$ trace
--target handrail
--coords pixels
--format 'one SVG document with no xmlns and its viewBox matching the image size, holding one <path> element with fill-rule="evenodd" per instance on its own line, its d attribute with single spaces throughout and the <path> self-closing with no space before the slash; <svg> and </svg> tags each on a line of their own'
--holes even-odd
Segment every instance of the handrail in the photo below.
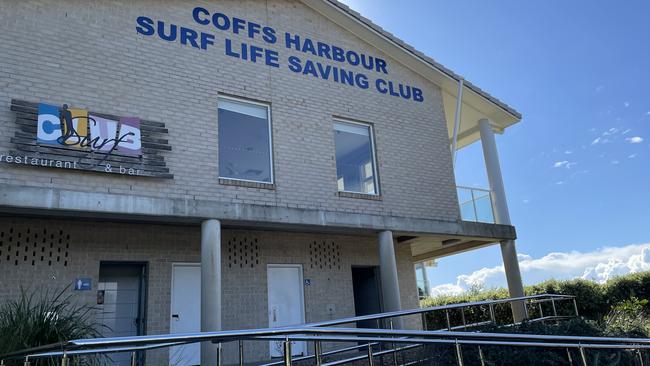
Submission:
<svg viewBox="0 0 650 366">
<path fill-rule="evenodd" d="M 395 311 L 320 322 L 315 322 L 292 327 L 267 328 L 248 330 L 194 333 L 159 335 L 150 335 L 130 337 L 119 337 L 73 340 L 56 344 L 36 347 L 1 356 L 5 359 L 23 357 L 27 355 L 35 357 L 48 351 L 66 353 L 73 350 L 86 347 L 100 347 L 105 346 L 109 348 L 122 347 L 140 347 L 147 345 L 178 342 L 183 343 L 191 343 L 207 341 L 223 341 L 230 339 L 252 338 L 261 336 L 288 335 L 299 333 L 312 333 L 314 328 L 326 330 L 328 326 L 340 325 L 367 320 L 377 320 L 412 315 L 422 314 L 435 311 L 456 309 L 477 306 L 495 305 L 505 303 L 530 300 L 549 299 L 557 300 L 568 299 L 573 300 L 575 306 L 575 296 L 556 294 L 539 294 L 519 297 L 454 304 L 415 309 Z M 388 330 L 380 329 L 381 334 L 387 334 Z M 132 349 L 123 349 L 127 351 Z"/>
<path fill-rule="evenodd" d="M 89 354 L 93 350 L 97 353 L 102 353 L 107 351 L 100 348 L 92 348 L 110 344 L 111 350 L 124 345 L 143 343 L 145 337 L 147 343 L 162 346 L 178 345 L 178 342 L 187 343 L 206 341 L 218 342 L 230 339 L 237 335 L 236 339 L 261 340 L 269 340 L 269 336 L 279 336 L 283 339 L 290 341 L 302 340 L 313 341 L 357 342 L 362 341 L 414 344 L 421 343 L 455 343 L 481 345 L 526 346 L 545 347 L 569 347 L 578 346 L 586 348 L 619 348 L 623 349 L 650 348 L 650 338 L 630 338 L 551 335 L 498 333 L 460 332 L 435 332 L 415 330 L 400 330 L 349 328 L 337 328 L 290 327 L 280 329 L 276 328 L 213 332 L 191 333 L 176 335 L 167 335 L 77 340 L 69 342 L 72 346 L 81 347 L 88 347 Z M 28 358 L 47 357 L 53 354 L 29 354 Z M 74 348 L 67 351 L 60 351 L 59 355 L 72 354 Z M 315 335 L 310 337 L 305 334 Z"/>
<path fill-rule="evenodd" d="M 436 306 L 417 309 L 404 310 L 375 314 L 345 318 L 327 321 L 308 323 L 304 326 L 320 327 L 338 325 L 369 320 L 375 320 L 391 318 L 402 316 L 407 316 L 442 310 L 448 310 L 478 306 L 493 305 L 512 302 L 523 301 L 531 299 L 547 298 L 564 299 L 575 299 L 574 295 L 548 294 L 539 294 L 519 297 L 491 300 L 487 300 L 463 303 Z"/>
</svg>

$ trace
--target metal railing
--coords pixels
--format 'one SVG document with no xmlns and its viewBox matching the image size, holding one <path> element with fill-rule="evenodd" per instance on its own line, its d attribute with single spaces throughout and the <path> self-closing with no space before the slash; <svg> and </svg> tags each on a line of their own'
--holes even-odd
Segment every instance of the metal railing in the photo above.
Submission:
<svg viewBox="0 0 650 366">
<path fill-rule="evenodd" d="M 497 324 L 494 309 L 501 304 L 523 302 L 530 311 L 539 308 L 539 317 L 530 316 L 530 321 L 559 320 L 578 315 L 574 296 L 545 294 L 515 298 L 474 302 L 391 312 L 312 323 L 293 327 L 146 336 L 72 340 L 67 342 L 20 351 L 0 357 L 0 366 L 8 359 L 23 359 L 26 366 L 33 360 L 39 358 L 61 358 L 61 366 L 67 366 L 69 361 L 73 357 L 120 352 L 132 352 L 132 365 L 136 364 L 137 352 L 159 348 L 209 341 L 218 344 L 218 365 L 222 360 L 222 343 L 238 342 L 240 364 L 244 365 L 244 342 L 278 340 L 283 343 L 284 355 L 283 360 L 266 365 L 284 364 L 288 365 L 296 361 L 314 359 L 316 364 L 336 365 L 367 358 L 370 363 L 379 355 L 392 353 L 394 358 L 400 352 L 430 344 L 453 345 L 459 354 L 458 364 L 462 365 L 462 345 L 469 345 L 562 347 L 567 349 L 579 347 L 581 351 L 585 348 L 631 348 L 638 349 L 650 347 L 650 340 L 612 338 L 544 336 L 523 334 L 461 332 L 455 331 L 487 324 Z M 431 330 L 409 330 L 346 328 L 337 326 L 376 319 L 378 325 L 383 321 L 388 321 L 390 329 L 393 318 L 416 315 L 423 315 L 441 311 L 446 315 L 447 323 L 444 329 Z M 449 314 L 455 310 L 463 314 L 470 307 L 488 307 L 490 315 L 488 319 L 471 323 L 466 322 L 464 314 L 460 325 L 453 325 Z M 314 355 L 291 357 L 291 341 L 308 341 L 314 343 Z M 327 363 L 323 363 L 323 357 L 360 350 L 366 353 Z M 556 302 L 571 301 L 575 311 L 574 315 L 558 315 Z M 324 342 L 353 343 L 357 345 L 327 352 L 322 351 Z M 552 314 L 544 315 L 542 304 L 551 304 Z M 380 348 L 375 354 L 375 347 L 389 345 L 386 349 Z"/>
<path fill-rule="evenodd" d="M 461 218 L 464 221 L 469 221 L 489 223 L 495 223 L 492 198 L 492 194 L 491 190 L 460 186 L 457 186 L 457 192 L 459 203 Z"/>
<path fill-rule="evenodd" d="M 291 327 L 279 329 L 257 329 L 241 331 L 210 332 L 175 335 L 148 336 L 90 340 L 81 340 L 66 342 L 67 351 L 49 352 L 46 356 L 57 355 L 62 358 L 61 366 L 66 366 L 72 356 L 81 354 L 115 352 L 130 348 L 141 350 L 143 343 L 149 343 L 151 348 L 205 341 L 224 342 L 235 338 L 249 341 L 277 339 L 282 339 L 285 351 L 283 362 L 287 366 L 298 360 L 291 357 L 291 342 L 297 341 L 324 342 L 374 342 L 403 344 L 407 346 L 389 349 L 375 353 L 373 347 L 368 347 L 366 355 L 360 355 L 350 359 L 328 363 L 316 363 L 320 365 L 329 365 L 345 363 L 365 359 L 371 360 L 382 353 L 393 353 L 424 345 L 450 345 L 455 348 L 457 355 L 457 365 L 463 365 L 462 346 L 491 346 L 530 347 L 578 350 L 583 365 L 587 365 L 586 351 L 593 349 L 620 349 L 640 351 L 650 349 L 650 338 L 625 338 L 544 335 L 526 334 L 459 332 L 435 332 L 415 330 L 394 330 L 376 329 Z M 46 353 L 26 356 L 25 365 L 37 357 L 45 357 Z M 108 344 L 113 347 L 107 348 L 100 348 Z M 84 347 L 88 349 L 78 349 Z M 219 365 L 220 360 L 216 360 Z"/>
</svg>

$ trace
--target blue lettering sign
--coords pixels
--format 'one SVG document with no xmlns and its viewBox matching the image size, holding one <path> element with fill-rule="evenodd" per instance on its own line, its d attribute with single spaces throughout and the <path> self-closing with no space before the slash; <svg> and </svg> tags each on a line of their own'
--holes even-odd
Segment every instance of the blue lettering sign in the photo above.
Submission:
<svg viewBox="0 0 650 366">
<path fill-rule="evenodd" d="M 284 32 L 284 47 L 293 52 L 297 52 L 344 65 L 336 66 L 307 58 L 305 59 L 292 55 L 286 58 L 288 69 L 292 72 L 367 90 L 373 82 L 366 73 L 358 72 L 359 69 L 388 76 L 388 64 L 384 59 L 350 49 L 312 39 L 288 32 Z M 278 32 L 272 27 L 236 17 L 232 17 L 220 12 L 211 12 L 203 7 L 198 6 L 192 9 L 192 19 L 200 26 L 212 26 L 214 30 L 221 32 L 228 31 L 235 35 L 254 40 L 260 40 L 267 44 L 276 44 L 278 40 Z M 146 37 L 155 36 L 168 42 L 175 42 L 201 50 L 206 50 L 215 44 L 216 35 L 150 18 L 145 16 L 141 16 L 136 19 L 136 33 Z M 227 56 L 276 68 L 281 66 L 279 53 L 275 50 L 244 42 L 235 42 L 224 36 L 224 51 Z M 383 76 L 374 80 L 375 91 L 381 94 L 418 102 L 424 102 L 423 90 L 419 88 L 387 79 Z"/>
</svg>

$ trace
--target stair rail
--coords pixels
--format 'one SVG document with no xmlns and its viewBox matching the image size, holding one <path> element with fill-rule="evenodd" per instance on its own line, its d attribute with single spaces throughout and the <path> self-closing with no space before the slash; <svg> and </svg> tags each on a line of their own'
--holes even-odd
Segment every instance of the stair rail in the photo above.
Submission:
<svg viewBox="0 0 650 366">
<path fill-rule="evenodd" d="M 540 317 L 530 316 L 530 321 L 561 320 L 578 315 L 574 296 L 566 295 L 544 294 L 514 298 L 481 301 L 391 312 L 324 321 L 289 327 L 212 332 L 89 339 L 74 340 L 51 345 L 38 347 L 0 356 L 0 365 L 4 365 L 4 360 L 24 359 L 24 365 L 29 365 L 31 360 L 39 358 L 61 358 L 61 365 L 66 366 L 71 357 L 119 352 L 132 352 L 132 361 L 136 361 L 136 353 L 141 351 L 207 341 L 219 344 L 236 341 L 240 343 L 240 360 L 243 365 L 243 342 L 279 339 L 284 342 L 285 357 L 280 363 L 284 363 L 315 358 L 317 366 L 322 363 L 322 357 L 350 351 L 364 349 L 371 354 L 370 359 L 386 353 L 396 353 L 426 344 L 452 344 L 459 350 L 465 345 L 495 345 L 530 346 L 543 343 L 545 347 L 558 347 L 565 344 L 567 349 L 574 347 L 577 341 L 584 348 L 595 348 L 597 344 L 617 347 L 621 344 L 628 348 L 640 349 L 650 347 L 650 340 L 628 339 L 609 339 L 577 337 L 570 338 L 514 334 L 463 332 L 455 331 L 459 329 L 469 330 L 474 327 L 487 324 L 496 324 L 494 309 L 496 305 L 524 301 L 531 310 L 538 306 Z M 338 326 L 369 320 L 386 320 L 390 323 L 393 318 L 416 315 L 423 315 L 439 311 L 445 312 L 448 326 L 444 329 L 428 330 L 410 330 L 347 328 Z M 463 315 L 461 325 L 451 325 L 449 311 L 458 310 L 463 314 L 466 308 L 475 306 L 490 307 L 490 319 L 473 323 L 467 323 Z M 307 341 L 314 342 L 315 355 L 292 358 L 290 350 L 292 341 Z M 558 315 L 556 303 L 560 301 L 572 301 L 575 315 Z M 358 343 L 357 345 L 337 350 L 322 352 L 322 342 Z M 541 306 L 545 303 L 552 303 L 552 315 L 545 315 Z M 390 349 L 374 351 L 374 347 L 391 343 Z M 335 361 L 336 365 L 346 361 Z M 279 364 L 275 362 L 267 365 Z M 612 342 L 617 344 L 601 343 Z"/>
</svg>

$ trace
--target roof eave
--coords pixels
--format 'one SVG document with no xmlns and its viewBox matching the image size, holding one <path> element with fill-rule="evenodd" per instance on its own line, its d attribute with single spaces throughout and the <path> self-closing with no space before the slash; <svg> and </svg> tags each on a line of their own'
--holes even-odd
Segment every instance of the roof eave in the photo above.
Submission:
<svg viewBox="0 0 650 366">
<path fill-rule="evenodd" d="M 451 94 L 455 97 L 458 81 L 464 78 L 455 73 L 375 24 L 371 21 L 352 9 L 336 0 L 301 0 L 303 3 L 375 47 L 390 55 L 405 66 L 441 87 L 444 92 Z M 520 121 L 522 117 L 520 113 L 503 102 L 489 94 L 470 82 L 464 80 L 465 90 L 466 96 L 473 94 L 478 98 L 471 102 L 472 107 L 484 114 L 486 118 L 489 118 L 502 130 Z M 464 99 L 464 105 L 469 102 Z"/>
</svg>

